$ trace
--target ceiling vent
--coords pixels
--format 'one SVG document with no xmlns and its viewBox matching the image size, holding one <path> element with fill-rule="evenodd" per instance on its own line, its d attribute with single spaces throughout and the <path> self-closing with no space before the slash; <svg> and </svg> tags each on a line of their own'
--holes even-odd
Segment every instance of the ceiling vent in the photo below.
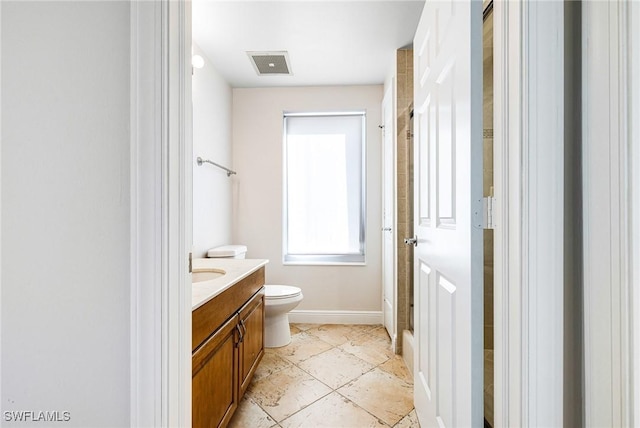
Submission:
<svg viewBox="0 0 640 428">
<path fill-rule="evenodd" d="M 252 64 L 258 75 L 262 76 L 265 75 L 292 75 L 288 54 L 286 51 L 277 51 L 275 52 L 247 52 Z"/>
</svg>

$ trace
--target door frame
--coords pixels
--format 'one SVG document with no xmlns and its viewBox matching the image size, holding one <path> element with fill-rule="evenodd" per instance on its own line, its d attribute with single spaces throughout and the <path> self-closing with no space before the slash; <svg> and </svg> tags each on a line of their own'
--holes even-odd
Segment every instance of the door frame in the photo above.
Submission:
<svg viewBox="0 0 640 428">
<path fill-rule="evenodd" d="M 564 74 L 563 51 L 564 14 L 562 2 L 501 2 L 494 2 L 494 158 L 496 210 L 494 216 L 496 225 L 494 233 L 495 257 L 494 297 L 495 391 L 495 426 L 563 426 L 563 330 L 557 326 L 563 326 L 563 149 L 563 84 Z"/>
<path fill-rule="evenodd" d="M 383 259 L 382 264 L 382 295 L 383 325 L 386 321 L 385 290 L 385 286 L 384 282 L 386 261 L 384 260 L 385 254 L 385 241 L 386 241 L 384 228 L 387 227 L 384 220 L 385 206 L 386 197 L 390 197 L 392 201 L 392 208 L 391 231 L 388 231 L 391 235 L 392 270 L 393 292 L 392 317 L 391 348 L 395 353 L 397 349 L 398 331 L 398 322 L 397 318 L 398 310 L 397 251 L 397 178 L 397 164 L 396 166 L 397 154 L 396 136 L 395 125 L 397 112 L 396 99 L 396 77 L 392 76 L 391 81 L 386 92 L 384 93 L 382 103 L 382 127 L 383 135 L 381 148 L 383 173 L 382 174 L 382 188 L 383 192 L 382 207 L 382 217 L 383 221 L 382 228 L 382 255 Z M 393 159 L 386 159 L 385 136 L 387 132 L 391 132 Z M 386 170 L 388 164 L 391 169 L 391 195 L 386 195 Z M 391 128 L 387 129 L 384 116 L 386 107 L 391 110 Z"/>
<path fill-rule="evenodd" d="M 130 281 L 131 285 L 130 304 L 130 426 L 191 426 L 191 283 L 188 258 L 192 239 L 192 212 L 191 64 L 191 3 L 186 0 L 172 1 L 164 0 L 153 2 L 131 2 L 130 13 L 131 44 L 130 49 L 131 138 L 130 185 Z"/>
<path fill-rule="evenodd" d="M 562 80 L 562 2 L 494 3 L 494 64 L 495 116 L 494 167 L 496 172 L 495 289 L 495 426 L 562 424 L 562 331 L 554 326 L 562 324 L 562 263 L 562 241 L 562 189 L 555 188 L 552 178 L 562 179 L 561 97 L 557 96 Z M 152 2 L 152 10 L 141 11 L 132 3 L 132 135 L 131 328 L 131 425 L 190 426 L 190 357 L 188 344 L 190 337 L 190 288 L 186 258 L 191 222 L 185 207 L 190 203 L 190 149 L 190 86 L 188 56 L 191 37 L 190 2 Z M 640 249 L 637 215 L 631 225 L 633 236 L 628 252 L 635 262 L 631 275 L 637 279 Z M 631 46 L 638 44 L 640 23 L 638 5 L 632 5 Z M 632 188 L 628 211 L 636 213 L 640 204 L 640 188 Z M 640 345 L 640 318 L 630 321 L 636 354 Z M 637 86 L 632 86 L 631 111 L 637 113 L 640 103 Z M 640 169 L 640 154 L 631 150 L 633 180 Z M 550 221 L 554 235 L 534 222 L 539 214 Z M 545 141 L 534 133 L 550 122 L 551 138 Z M 633 295 L 635 314 L 640 308 L 640 293 L 636 284 Z M 630 121 L 633 142 L 639 139 L 638 124 Z M 640 390 L 640 371 L 636 370 L 631 388 Z M 152 64 L 151 83 L 143 79 L 145 67 Z M 638 56 L 631 56 L 632 70 L 638 71 Z M 543 63 L 550 68 L 543 74 L 534 65 Z M 534 198 L 551 189 L 551 199 Z M 168 100 L 171 92 L 178 103 L 171 108 Z M 640 394 L 633 394 L 635 407 L 639 407 Z M 155 135 L 162 135 L 162 147 L 155 143 Z M 546 306 L 547 300 L 557 298 L 555 306 Z M 144 184 L 153 183 L 151 196 Z M 145 117 L 145 108 L 154 113 Z M 547 164 L 548 155 L 552 155 L 553 162 Z M 550 105 L 541 101 L 556 100 Z M 146 152 L 155 156 L 147 160 Z M 161 287 L 154 286 L 160 278 Z"/>
<path fill-rule="evenodd" d="M 630 189 L 629 217 L 631 221 L 632 238 L 629 248 L 631 265 L 630 278 L 632 288 L 631 293 L 633 301 L 632 314 L 640 314 L 640 214 L 640 174 L 640 123 L 636 120 L 629 120 L 629 142 L 632 148 L 630 155 L 630 182 L 637 184 Z M 633 369 L 634 377 L 631 384 L 633 400 L 630 404 L 633 411 L 631 424 L 635 426 L 640 425 L 640 315 L 632 319 L 631 334 L 633 346 L 631 350 Z M 629 59 L 629 76 L 640 76 L 640 24 L 640 4 L 630 3 L 629 23 L 628 27 L 630 32 L 628 49 Z M 638 118 L 640 112 L 640 84 L 637 79 L 630 79 L 629 98 L 629 116 Z"/>
<path fill-rule="evenodd" d="M 562 205 L 563 192 L 554 184 L 562 182 L 562 90 L 563 68 L 562 49 L 563 3 L 546 2 L 538 3 L 495 2 L 494 7 L 494 60 L 495 120 L 494 158 L 496 207 L 495 254 L 495 426 L 562 424 L 562 331 L 555 326 L 562 325 Z M 189 57 L 191 39 L 190 2 L 180 1 L 153 3 L 151 9 L 140 10 L 132 3 L 132 137 L 131 330 L 131 425 L 190 426 L 190 284 L 187 271 L 187 247 L 191 234 L 189 213 L 191 178 L 190 100 Z M 149 84 L 142 73 L 151 62 L 154 72 Z M 554 233 L 540 226 L 539 218 L 547 219 Z M 541 129 L 549 130 L 545 140 L 535 133 Z M 151 198 L 145 184 L 154 183 Z M 153 162 L 142 155 L 148 151 L 153 154 Z M 536 69 L 536 64 L 545 64 L 549 70 Z M 150 118 L 144 114 L 148 107 L 153 113 Z M 154 143 L 158 134 L 163 145 Z M 154 46 L 150 53 L 142 48 Z M 535 198 L 546 193 L 550 198 Z"/>
<path fill-rule="evenodd" d="M 633 301 L 632 314 L 640 314 L 640 214 L 640 173 L 640 123 L 636 120 L 629 120 L 629 143 L 632 147 L 630 155 L 630 182 L 637 184 L 630 189 L 629 217 L 631 221 L 632 236 L 629 248 L 630 252 L 630 279 L 632 287 L 631 293 Z M 640 315 L 632 319 L 631 332 L 633 347 L 630 351 L 632 356 L 634 378 L 631 382 L 633 400 L 630 404 L 633 411 L 631 424 L 635 426 L 640 425 Z M 629 43 L 628 47 L 629 63 L 629 76 L 640 76 L 640 24 L 640 5 L 631 2 L 629 14 Z M 640 112 L 640 84 L 637 79 L 630 79 L 629 98 L 629 116 L 638 118 Z"/>
<path fill-rule="evenodd" d="M 584 314 L 584 372 L 585 426 L 637 426 L 640 422 L 640 318 L 634 315 L 640 313 L 640 208 L 640 126 L 638 122 L 640 111 L 640 87 L 636 79 L 640 71 L 640 6 L 635 2 L 583 2 L 582 9 L 583 158 Z M 602 399 L 603 390 L 611 395 L 606 400 Z"/>
</svg>

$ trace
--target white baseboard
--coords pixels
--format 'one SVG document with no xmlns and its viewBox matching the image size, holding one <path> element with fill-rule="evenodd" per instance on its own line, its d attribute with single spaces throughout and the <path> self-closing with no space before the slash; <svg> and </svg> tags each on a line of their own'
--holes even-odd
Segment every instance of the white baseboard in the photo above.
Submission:
<svg viewBox="0 0 640 428">
<path fill-rule="evenodd" d="M 397 336 L 397 334 L 394 334 L 391 338 L 391 350 L 396 354 L 398 353 Z"/>
<path fill-rule="evenodd" d="M 371 325 L 382 324 L 383 318 L 382 311 L 332 311 L 310 310 L 294 310 L 289 313 L 289 321 L 293 323 L 326 324 L 367 324 Z"/>
</svg>

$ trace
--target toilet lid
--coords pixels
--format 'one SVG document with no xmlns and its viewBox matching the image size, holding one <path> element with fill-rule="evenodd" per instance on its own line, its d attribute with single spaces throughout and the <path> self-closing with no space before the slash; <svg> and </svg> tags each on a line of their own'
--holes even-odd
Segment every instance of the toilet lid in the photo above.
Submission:
<svg viewBox="0 0 640 428">
<path fill-rule="evenodd" d="M 296 296 L 301 293 L 301 289 L 297 287 L 284 285 L 265 285 L 265 298 L 270 299 L 275 299 L 288 298 Z"/>
<path fill-rule="evenodd" d="M 210 249 L 207 254 L 207 257 L 212 258 L 219 258 L 234 257 L 247 252 L 247 247 L 244 245 L 226 245 Z"/>
</svg>

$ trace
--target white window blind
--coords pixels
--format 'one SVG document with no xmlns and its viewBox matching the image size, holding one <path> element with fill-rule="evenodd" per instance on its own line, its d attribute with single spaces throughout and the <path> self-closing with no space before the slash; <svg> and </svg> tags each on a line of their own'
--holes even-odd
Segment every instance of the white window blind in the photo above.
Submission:
<svg viewBox="0 0 640 428">
<path fill-rule="evenodd" d="M 364 235 L 364 132 L 365 116 L 363 112 L 351 113 L 288 115 L 284 116 L 285 150 L 285 202 L 284 261 L 295 263 L 364 263 Z"/>
</svg>

